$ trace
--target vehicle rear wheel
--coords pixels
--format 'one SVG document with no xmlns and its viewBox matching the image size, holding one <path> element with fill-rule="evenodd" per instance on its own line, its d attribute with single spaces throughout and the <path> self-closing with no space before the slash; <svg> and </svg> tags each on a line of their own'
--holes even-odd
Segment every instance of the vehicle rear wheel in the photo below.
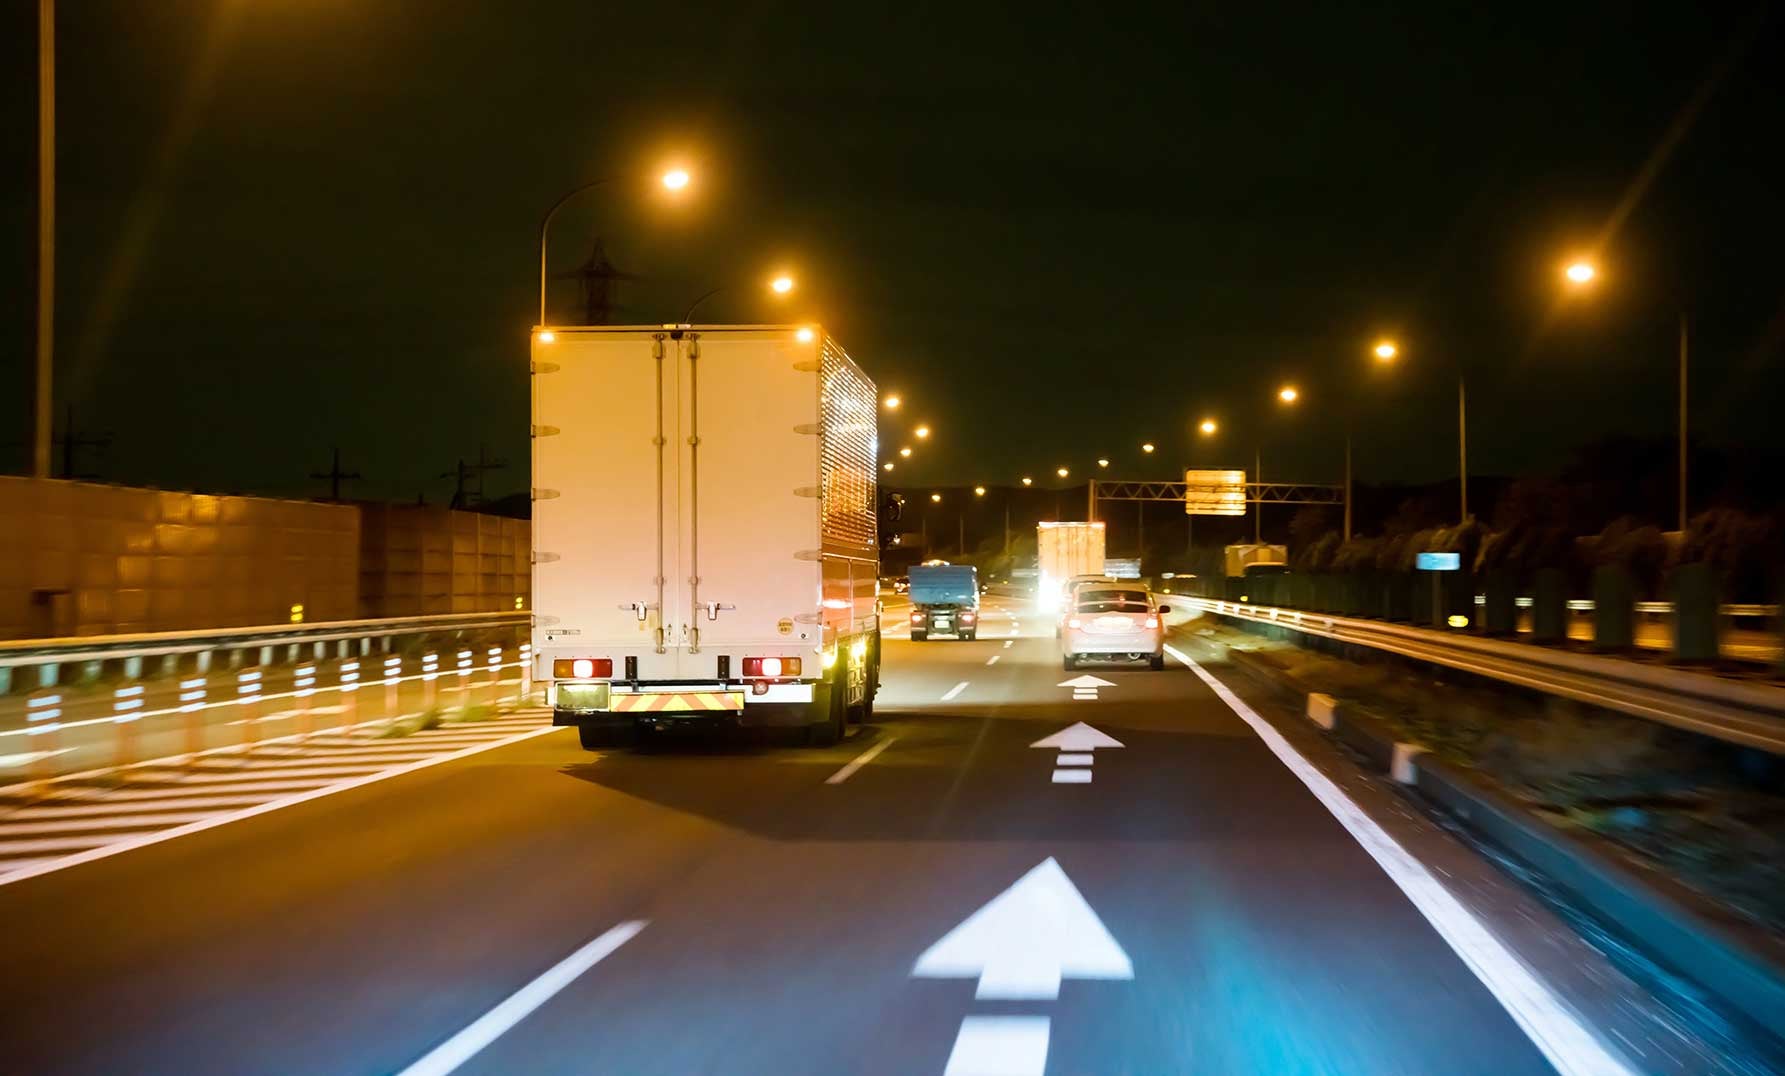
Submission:
<svg viewBox="0 0 1785 1076">
<path fill-rule="evenodd" d="M 1077 659 L 1072 655 L 1068 654 L 1063 657 L 1063 668 L 1067 671 L 1075 670 L 1077 666 Z"/>
<path fill-rule="evenodd" d="M 911 641 L 916 642 L 927 641 L 927 631 L 921 631 L 913 630 L 910 635 Z"/>
<path fill-rule="evenodd" d="M 1152 655 L 1150 662 L 1150 668 L 1155 671 L 1162 671 L 1165 667 L 1165 659 L 1163 654 Z"/>
<path fill-rule="evenodd" d="M 977 636 L 976 630 L 965 631 L 960 634 L 960 639 L 963 641 L 975 641 Z"/>
<path fill-rule="evenodd" d="M 828 709 L 825 719 L 808 728 L 808 741 L 812 746 L 823 747 L 834 746 L 844 738 L 848 717 L 848 708 L 845 684 L 837 676 L 833 675 L 828 694 Z"/>
</svg>

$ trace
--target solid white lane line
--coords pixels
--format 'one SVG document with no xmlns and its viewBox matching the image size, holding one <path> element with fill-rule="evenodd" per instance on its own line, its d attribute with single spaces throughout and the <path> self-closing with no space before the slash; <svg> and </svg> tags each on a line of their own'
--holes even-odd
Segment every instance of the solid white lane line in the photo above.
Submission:
<svg viewBox="0 0 1785 1076">
<path fill-rule="evenodd" d="M 1052 775 L 1052 783 L 1085 784 L 1092 783 L 1093 777 L 1092 771 L 1088 769 L 1056 769 Z"/>
<path fill-rule="evenodd" d="M 995 654 L 988 658 L 985 664 L 989 666 L 995 665 L 1000 659 L 1000 655 Z"/>
<path fill-rule="evenodd" d="M 70 855 L 42 862 L 34 867 L 10 873 L 0 878 L 0 886 L 206 830 L 326 796 L 360 787 L 533 738 L 556 730 L 556 726 L 540 726 L 519 733 L 362 776 L 348 777 L 325 786 L 187 824 L 109 843 Z"/>
<path fill-rule="evenodd" d="M 631 920 L 619 924 L 574 952 L 481 1017 L 401 1072 L 399 1076 L 446 1076 L 519 1023 L 584 973 L 639 933 L 647 925 L 645 920 Z"/>
<path fill-rule="evenodd" d="M 1045 1071 L 1050 1032 L 1050 1018 L 1045 1016 L 1015 1015 L 969 1015 L 963 1021 L 944 1071 L 944 1076 L 1039 1076 Z"/>
<path fill-rule="evenodd" d="M 1594 1034 L 1571 1009 L 1416 859 L 1345 793 L 1224 684 L 1179 649 L 1168 645 L 1165 650 L 1188 667 L 1246 724 L 1360 844 L 1521 1027 L 1534 1044 L 1564 1076 L 1633 1073 L 1633 1069 Z"/>
<path fill-rule="evenodd" d="M 1088 766 L 1093 765 L 1094 753 L 1061 753 L 1056 760 L 1056 764 L 1060 766 Z"/>
<path fill-rule="evenodd" d="M 889 736 L 874 745 L 826 779 L 826 784 L 839 784 L 843 782 L 889 747 L 899 737 Z"/>
<path fill-rule="evenodd" d="M 952 688 L 941 696 L 941 701 L 945 702 L 950 701 L 963 692 L 969 685 L 969 681 L 963 681 L 958 683 Z"/>
</svg>

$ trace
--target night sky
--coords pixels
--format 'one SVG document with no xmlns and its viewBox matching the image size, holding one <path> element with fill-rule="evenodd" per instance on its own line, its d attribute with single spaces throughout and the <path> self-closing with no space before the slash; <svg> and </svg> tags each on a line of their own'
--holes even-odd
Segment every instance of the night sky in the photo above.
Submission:
<svg viewBox="0 0 1785 1076">
<path fill-rule="evenodd" d="M 701 321 L 819 320 L 938 433 L 903 481 L 1001 483 L 1110 455 L 1114 472 L 1163 477 L 1180 461 L 1240 465 L 1262 439 L 1267 475 L 1336 481 L 1345 415 L 1354 415 L 1360 479 L 1433 481 L 1454 468 L 1454 372 L 1469 376 L 1472 470 L 1503 475 L 1554 469 L 1581 443 L 1608 433 L 1672 430 L 1677 311 L 1694 317 L 1694 425 L 1718 444 L 1776 454 L 1785 376 L 1785 32 L 1739 5 L 1226 5 L 1174 12 L 907 4 L 882 19 L 855 5 L 319 0 L 62 0 L 58 401 L 113 444 L 82 464 L 112 482 L 309 495 L 336 444 L 368 497 L 445 500 L 455 460 L 487 447 L 513 465 L 491 476 L 492 495 L 526 487 L 526 331 L 533 321 L 538 215 L 563 191 L 604 173 L 627 178 L 567 208 L 554 229 L 555 268 L 575 265 L 598 230 L 618 265 L 642 278 L 620 294 L 626 321 L 664 322 L 712 286 Z M 2 14 L 4 195 L 0 210 L 0 435 L 7 469 L 24 470 L 29 432 L 35 5 L 13 3 Z M 1569 256 L 1597 252 L 1605 278 L 1592 296 L 1563 297 L 1559 271 Z M 671 159 L 696 173 L 691 199 L 670 206 L 650 184 Z M 1396 369 L 1373 370 L 1367 348 L 1383 332 L 1403 345 Z M 801 291 L 776 304 L 761 285 L 779 267 L 798 275 Z M 1193 446 L 1193 425 L 1206 414 L 1223 422 L 1219 438 Z M 1304 392 L 1294 414 L 1272 402 L 1284 378 Z M 1147 469 L 1137 447 L 1149 438 L 1163 447 Z"/>
</svg>

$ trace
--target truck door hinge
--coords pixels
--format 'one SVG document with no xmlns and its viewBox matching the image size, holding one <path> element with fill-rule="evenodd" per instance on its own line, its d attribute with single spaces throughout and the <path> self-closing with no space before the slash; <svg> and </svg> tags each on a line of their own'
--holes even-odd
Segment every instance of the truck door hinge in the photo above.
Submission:
<svg viewBox="0 0 1785 1076">
<path fill-rule="evenodd" d="M 561 368 L 559 364 L 548 362 L 532 361 L 530 364 L 530 372 L 534 374 L 546 374 L 558 372 Z"/>
<path fill-rule="evenodd" d="M 536 551 L 531 554 L 531 563 L 536 564 L 543 564 L 556 562 L 561 560 L 561 555 L 554 552 Z"/>
<path fill-rule="evenodd" d="M 545 437 L 557 435 L 561 433 L 560 428 L 548 425 L 532 425 L 531 430 L 532 436 L 536 438 L 541 437 Z"/>
<path fill-rule="evenodd" d="M 539 501 L 555 499 L 561 496 L 560 491 L 553 489 L 549 489 L 537 487 L 533 487 L 531 491 L 533 500 Z"/>
</svg>

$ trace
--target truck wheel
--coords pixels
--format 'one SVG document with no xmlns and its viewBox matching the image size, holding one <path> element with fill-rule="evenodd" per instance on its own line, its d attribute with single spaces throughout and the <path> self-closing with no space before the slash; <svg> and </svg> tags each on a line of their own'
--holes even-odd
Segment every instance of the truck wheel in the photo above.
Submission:
<svg viewBox="0 0 1785 1076">
<path fill-rule="evenodd" d="M 1063 668 L 1067 671 L 1072 671 L 1076 669 L 1077 665 L 1077 659 L 1072 655 L 1068 654 L 1063 657 Z"/>
<path fill-rule="evenodd" d="M 812 746 L 823 747 L 833 746 L 841 741 L 845 735 L 848 716 L 846 688 L 833 677 L 828 694 L 828 708 L 825 718 L 808 728 L 808 741 Z"/>
<path fill-rule="evenodd" d="M 1155 671 L 1162 671 L 1165 667 L 1165 659 L 1163 654 L 1159 654 L 1151 657 L 1150 662 L 1150 668 Z"/>
<path fill-rule="evenodd" d="M 913 630 L 910 635 L 910 640 L 914 642 L 921 642 L 927 640 L 927 631 L 919 631 Z"/>
<path fill-rule="evenodd" d="M 976 630 L 966 631 L 961 633 L 959 638 L 963 641 L 975 641 L 977 636 Z"/>
</svg>

